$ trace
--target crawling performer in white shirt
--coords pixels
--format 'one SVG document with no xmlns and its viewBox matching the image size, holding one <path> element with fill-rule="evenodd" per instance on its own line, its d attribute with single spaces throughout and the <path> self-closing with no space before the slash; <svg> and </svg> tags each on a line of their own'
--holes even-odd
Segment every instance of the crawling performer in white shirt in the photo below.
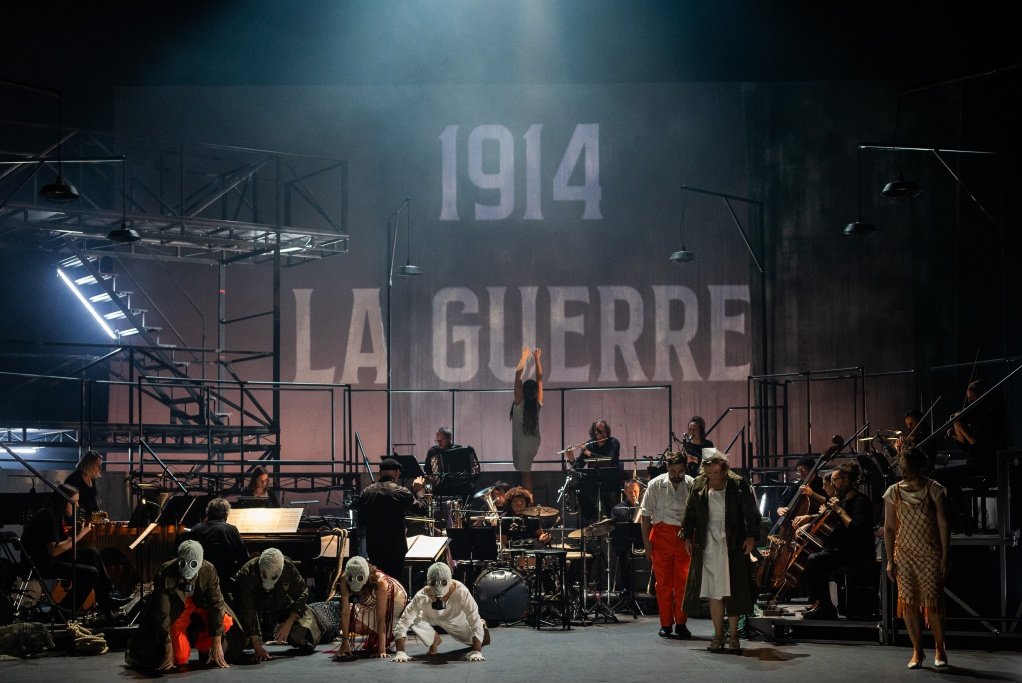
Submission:
<svg viewBox="0 0 1022 683">
<path fill-rule="evenodd" d="M 482 655 L 482 647 L 490 642 L 489 631 L 479 614 L 477 605 L 468 588 L 459 581 L 453 580 L 450 567 L 443 563 L 435 563 L 427 570 L 427 584 L 410 601 L 394 627 L 394 635 L 397 652 L 392 661 L 400 663 L 412 661 L 405 651 L 405 640 L 410 629 L 425 643 L 431 643 L 427 654 L 434 655 L 442 641 L 433 626 L 439 626 L 456 640 L 473 648 L 463 659 L 473 662 L 486 661 Z"/>
</svg>

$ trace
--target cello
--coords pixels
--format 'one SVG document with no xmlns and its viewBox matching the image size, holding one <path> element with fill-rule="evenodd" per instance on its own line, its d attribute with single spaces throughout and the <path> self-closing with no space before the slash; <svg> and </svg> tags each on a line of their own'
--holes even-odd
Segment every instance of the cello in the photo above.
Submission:
<svg viewBox="0 0 1022 683">
<path fill-rule="evenodd" d="M 768 554 L 759 563 L 757 578 L 760 591 L 777 591 L 784 586 L 784 575 L 791 561 L 795 540 L 795 531 L 790 520 L 809 513 L 810 498 L 802 493 L 800 487 L 786 505 L 787 513 L 778 519 L 768 534 L 769 544 Z M 841 450 L 847 442 L 839 435 L 832 437 L 832 445 L 817 460 L 801 484 L 810 486 L 816 478 L 820 469 Z"/>
<path fill-rule="evenodd" d="M 797 585 L 811 555 L 824 549 L 829 538 L 842 522 L 840 518 L 839 507 L 838 503 L 830 504 L 829 499 L 814 492 L 808 492 L 807 497 L 825 506 L 816 520 L 796 530 L 796 540 L 788 565 L 783 572 L 781 584 L 778 589 L 778 596 L 784 587 Z M 860 470 L 860 475 L 852 484 L 853 489 L 861 485 L 864 480 Z"/>
</svg>

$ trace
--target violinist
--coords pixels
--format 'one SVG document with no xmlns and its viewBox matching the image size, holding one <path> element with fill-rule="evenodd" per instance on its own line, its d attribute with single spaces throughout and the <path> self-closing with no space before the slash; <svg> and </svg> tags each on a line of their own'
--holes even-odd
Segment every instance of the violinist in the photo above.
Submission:
<svg viewBox="0 0 1022 683">
<path fill-rule="evenodd" d="M 894 443 L 895 450 L 899 455 L 910 447 L 914 447 L 929 437 L 931 433 L 923 422 L 924 415 L 919 409 L 913 409 L 906 412 L 903 418 L 904 429 L 901 436 L 896 439 Z M 931 445 L 928 444 L 921 449 L 927 456 L 929 472 L 933 469 L 935 462 L 935 455 Z"/>
<path fill-rule="evenodd" d="M 830 598 L 828 583 L 830 573 L 842 567 L 847 574 L 861 573 L 865 576 L 873 567 L 875 555 L 873 512 L 871 501 L 855 487 L 860 473 L 857 463 L 849 462 L 842 465 L 830 475 L 835 495 L 825 503 L 827 513 L 835 515 L 839 523 L 828 539 L 824 549 L 809 556 L 802 576 L 812 607 L 804 614 L 804 618 L 832 620 L 837 618 L 837 610 Z M 808 495 L 809 486 L 802 489 Z"/>
<path fill-rule="evenodd" d="M 953 529 L 960 530 L 971 519 L 968 501 L 962 492 L 962 484 L 968 478 L 977 476 L 994 477 L 996 472 L 996 452 L 1006 447 L 1006 428 L 1004 420 L 1004 405 L 1000 396 L 992 394 L 961 418 L 955 420 L 947 435 L 967 454 L 965 464 L 938 469 L 933 474 L 933 479 L 947 488 L 949 499 L 956 509 L 951 524 Z M 979 379 L 968 384 L 965 407 L 968 407 L 987 391 L 987 386 Z"/>
</svg>

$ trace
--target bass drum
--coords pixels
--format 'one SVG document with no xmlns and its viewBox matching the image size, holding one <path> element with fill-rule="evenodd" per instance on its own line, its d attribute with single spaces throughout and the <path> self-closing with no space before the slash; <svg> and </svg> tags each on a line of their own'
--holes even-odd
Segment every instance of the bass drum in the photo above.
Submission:
<svg viewBox="0 0 1022 683">
<path fill-rule="evenodd" d="M 520 621 L 524 618 L 530 599 L 528 584 L 525 578 L 514 570 L 508 569 L 496 568 L 491 569 L 480 575 L 473 586 L 472 593 L 477 602 L 480 615 L 485 621 L 508 624 Z"/>
</svg>

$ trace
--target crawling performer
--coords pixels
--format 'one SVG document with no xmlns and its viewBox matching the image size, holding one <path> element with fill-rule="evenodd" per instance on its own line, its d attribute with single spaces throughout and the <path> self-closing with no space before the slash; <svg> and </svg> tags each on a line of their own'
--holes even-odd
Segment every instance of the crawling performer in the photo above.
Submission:
<svg viewBox="0 0 1022 683">
<path fill-rule="evenodd" d="M 443 563 L 435 563 L 428 568 L 426 586 L 414 596 L 394 627 L 394 634 L 397 652 L 392 661 L 402 663 L 412 660 L 405 652 L 406 637 L 410 628 L 425 643 L 430 643 L 427 654 L 435 655 L 442 639 L 432 626 L 440 626 L 444 631 L 463 644 L 471 646 L 472 651 L 463 658 L 472 662 L 486 661 L 482 655 L 482 647 L 490 642 L 489 631 L 479 614 L 477 605 L 468 588 L 459 581 L 453 580 L 450 567 Z"/>
</svg>

